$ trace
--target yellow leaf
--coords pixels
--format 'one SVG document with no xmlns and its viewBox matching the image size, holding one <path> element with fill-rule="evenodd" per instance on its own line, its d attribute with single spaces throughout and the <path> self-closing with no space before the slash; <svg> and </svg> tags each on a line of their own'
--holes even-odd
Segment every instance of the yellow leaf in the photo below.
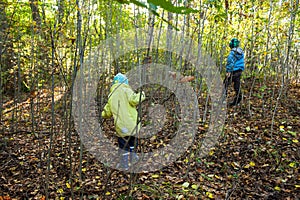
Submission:
<svg viewBox="0 0 300 200">
<path fill-rule="evenodd" d="M 30 117 L 31 116 L 27 113 L 25 113 L 22 115 L 26 118 Z"/>
<path fill-rule="evenodd" d="M 215 198 L 214 197 L 212 193 L 208 192 L 206 192 L 207 197 L 211 199 Z"/>
<path fill-rule="evenodd" d="M 283 129 L 284 129 L 284 126 L 282 125 L 278 128 Z"/>
<path fill-rule="evenodd" d="M 253 167 L 255 166 L 255 163 L 252 161 L 248 164 Z"/>
<path fill-rule="evenodd" d="M 48 112 L 49 111 L 49 107 L 44 107 L 43 112 Z"/>
<path fill-rule="evenodd" d="M 280 191 L 282 189 L 278 186 L 276 186 L 273 188 L 277 191 Z"/>
<path fill-rule="evenodd" d="M 60 200 L 64 200 L 66 198 L 64 197 L 60 197 Z"/>
<path fill-rule="evenodd" d="M 292 140 L 294 143 L 298 143 L 299 141 L 296 139 Z"/>
<path fill-rule="evenodd" d="M 296 163 L 295 162 L 291 162 L 289 165 L 290 167 L 295 168 L 296 167 Z"/>
<path fill-rule="evenodd" d="M 250 168 L 250 165 L 248 164 L 243 167 L 246 169 Z"/>
<path fill-rule="evenodd" d="M 82 168 L 82 172 L 86 172 L 86 168 Z"/>
<path fill-rule="evenodd" d="M 70 189 L 71 187 L 69 183 L 67 181 L 66 186 L 66 187 Z"/>
<path fill-rule="evenodd" d="M 296 188 L 300 188 L 300 185 L 295 185 Z"/>
<path fill-rule="evenodd" d="M 199 186 L 195 184 L 194 184 L 190 187 L 196 190 L 196 188 L 197 190 Z"/>
<path fill-rule="evenodd" d="M 107 195 L 107 196 L 111 194 L 109 191 L 104 194 Z"/>
<path fill-rule="evenodd" d="M 235 169 L 241 168 L 240 167 L 239 163 L 235 162 L 232 162 L 231 164 L 234 168 Z"/>
<path fill-rule="evenodd" d="M 209 152 L 209 154 L 210 156 L 214 154 L 214 151 L 213 150 Z"/>
<path fill-rule="evenodd" d="M 158 174 L 154 174 L 150 177 L 154 178 L 158 178 L 160 176 Z"/>
<path fill-rule="evenodd" d="M 57 190 L 57 193 L 61 193 L 60 194 L 64 192 L 63 189 L 62 190 L 61 188 Z"/>
<path fill-rule="evenodd" d="M 287 155 L 288 154 L 282 153 L 282 157 L 284 157 L 284 159 Z"/>
</svg>

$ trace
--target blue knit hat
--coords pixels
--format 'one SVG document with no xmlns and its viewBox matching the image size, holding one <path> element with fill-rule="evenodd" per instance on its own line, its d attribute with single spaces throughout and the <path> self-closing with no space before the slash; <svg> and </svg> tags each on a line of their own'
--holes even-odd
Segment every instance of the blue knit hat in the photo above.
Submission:
<svg viewBox="0 0 300 200">
<path fill-rule="evenodd" d="M 127 84 L 128 86 L 128 78 L 124 75 L 122 73 L 118 73 L 114 78 L 113 80 L 113 84 L 119 83 L 122 84 Z"/>
</svg>

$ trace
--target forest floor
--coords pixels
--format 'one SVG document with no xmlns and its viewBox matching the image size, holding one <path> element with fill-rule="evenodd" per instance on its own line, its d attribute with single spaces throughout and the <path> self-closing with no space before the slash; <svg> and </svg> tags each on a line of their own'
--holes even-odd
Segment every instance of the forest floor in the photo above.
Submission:
<svg viewBox="0 0 300 200">
<path fill-rule="evenodd" d="M 0 199 L 43 199 L 47 196 L 51 199 L 83 199 L 248 199 L 299 199 L 300 195 L 300 90 L 300 83 L 291 83 L 280 92 L 281 84 L 271 81 L 264 82 L 256 80 L 245 79 L 243 85 L 244 98 L 241 106 L 229 107 L 223 133 L 217 144 L 206 157 L 199 159 L 194 151 L 201 142 L 209 124 L 202 122 L 199 126 L 195 141 L 186 154 L 179 158 L 173 163 L 158 171 L 135 174 L 129 174 L 111 169 L 105 166 L 86 150 L 80 156 L 80 139 L 70 122 L 68 104 L 59 90 L 55 91 L 56 102 L 54 106 L 55 112 L 51 112 L 51 92 L 46 90 L 36 93 L 32 93 L 27 99 L 15 101 L 5 101 L 0 136 Z M 113 125 L 105 128 L 114 132 Z M 51 152 L 49 149 L 51 143 Z"/>
</svg>

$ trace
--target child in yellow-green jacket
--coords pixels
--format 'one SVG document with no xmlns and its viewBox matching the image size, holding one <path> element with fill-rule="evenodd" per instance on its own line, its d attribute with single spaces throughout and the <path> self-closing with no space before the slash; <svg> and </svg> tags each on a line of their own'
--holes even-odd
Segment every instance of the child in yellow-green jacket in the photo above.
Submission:
<svg viewBox="0 0 300 200">
<path fill-rule="evenodd" d="M 113 117 L 117 135 L 118 137 L 118 144 L 120 149 L 121 155 L 121 168 L 127 170 L 129 167 L 129 162 L 133 160 L 133 159 L 137 160 L 138 158 L 135 152 L 135 148 L 137 147 L 137 139 L 135 136 L 140 128 L 140 121 L 138 124 L 138 113 L 135 107 L 146 98 L 144 92 L 139 93 L 135 93 L 128 84 L 128 80 L 126 76 L 120 73 L 118 73 L 114 78 L 110 92 L 108 102 L 105 106 L 102 112 L 102 117 L 105 118 Z"/>
</svg>

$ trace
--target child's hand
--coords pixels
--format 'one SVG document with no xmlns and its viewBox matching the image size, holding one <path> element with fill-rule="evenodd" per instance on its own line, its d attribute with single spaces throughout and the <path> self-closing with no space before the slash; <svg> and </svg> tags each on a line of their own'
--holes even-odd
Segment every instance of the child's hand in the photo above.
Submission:
<svg viewBox="0 0 300 200">
<path fill-rule="evenodd" d="M 146 96 L 144 91 L 141 91 L 138 95 L 141 101 L 139 102 L 143 102 L 145 100 Z"/>
<path fill-rule="evenodd" d="M 169 71 L 169 75 L 172 76 L 172 77 L 175 81 L 176 77 L 176 72 Z"/>
<path fill-rule="evenodd" d="M 143 99 L 147 98 L 146 97 L 145 92 L 143 91 L 141 92 L 142 98 Z"/>
<path fill-rule="evenodd" d="M 196 78 L 193 76 L 185 76 L 181 78 L 179 82 L 182 83 L 190 82 L 194 80 Z"/>
</svg>

